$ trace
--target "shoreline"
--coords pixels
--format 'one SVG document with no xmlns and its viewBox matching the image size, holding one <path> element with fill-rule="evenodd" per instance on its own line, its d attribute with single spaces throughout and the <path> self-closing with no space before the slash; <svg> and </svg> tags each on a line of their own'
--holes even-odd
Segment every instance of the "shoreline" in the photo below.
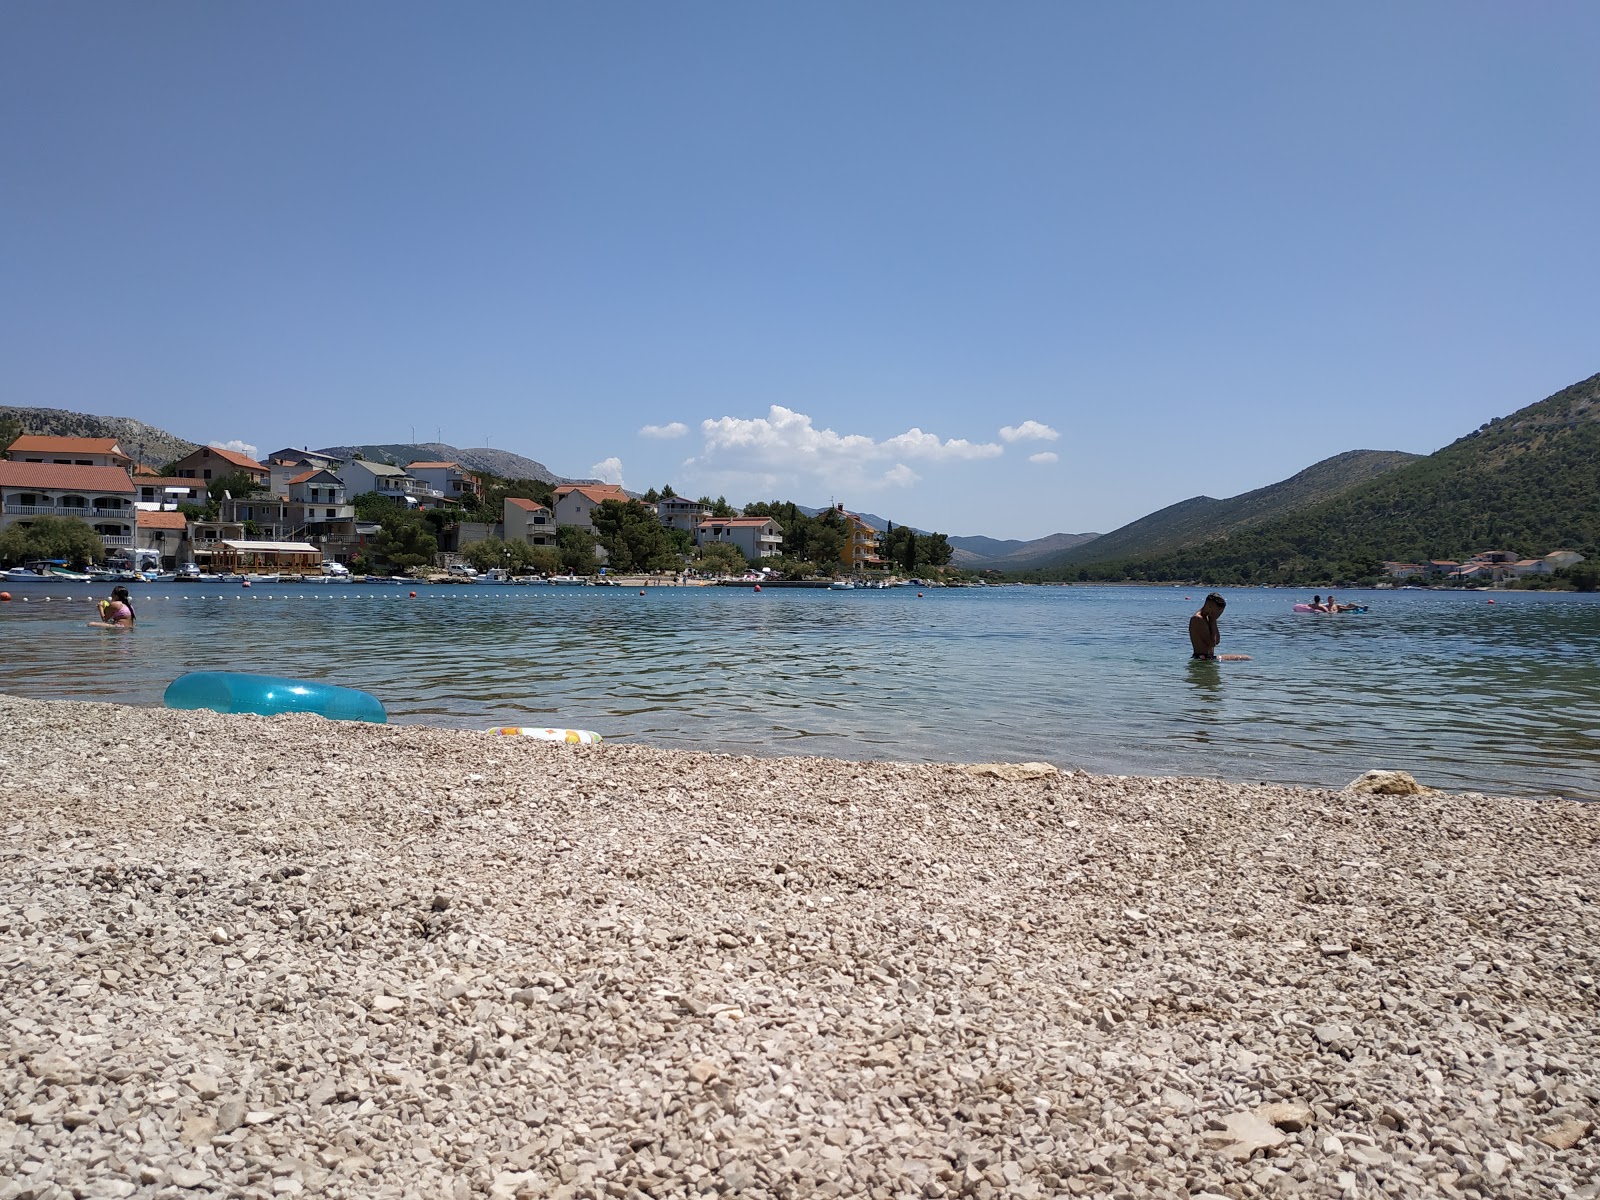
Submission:
<svg viewBox="0 0 1600 1200">
<path fill-rule="evenodd" d="M 1600 860 L 1600 808 L 1571 801 L 1448 795 L 1389 797 L 1198 779 L 1063 774 L 1012 783 L 941 766 L 551 744 L 416 726 L 251 717 L 0 696 L 7 843 L 0 850 L 0 1010 L 13 1050 L 0 1067 L 0 1178 L 110 1196 L 158 1189 L 363 1196 L 952 1196 L 1371 1194 L 1595 1195 L 1600 1074 L 1594 923 Z"/>
</svg>

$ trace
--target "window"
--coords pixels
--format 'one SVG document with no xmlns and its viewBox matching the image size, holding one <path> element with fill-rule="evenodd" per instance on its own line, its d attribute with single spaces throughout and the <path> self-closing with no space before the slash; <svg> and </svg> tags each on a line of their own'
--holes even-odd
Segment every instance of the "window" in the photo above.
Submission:
<svg viewBox="0 0 1600 1200">
<path fill-rule="evenodd" d="M 326 508 L 326 518 L 333 519 L 336 515 L 336 510 L 333 508 Z"/>
<path fill-rule="evenodd" d="M 209 480 L 212 478 L 212 473 L 210 469 L 205 469 L 203 473 L 203 478 Z"/>
</svg>

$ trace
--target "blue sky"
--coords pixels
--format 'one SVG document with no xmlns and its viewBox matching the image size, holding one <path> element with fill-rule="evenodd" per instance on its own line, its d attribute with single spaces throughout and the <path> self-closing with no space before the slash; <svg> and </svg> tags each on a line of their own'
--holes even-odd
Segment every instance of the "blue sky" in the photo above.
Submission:
<svg viewBox="0 0 1600 1200">
<path fill-rule="evenodd" d="M 567 475 L 617 474 L 629 487 L 846 504 L 930 529 L 1005 537 L 1106 529 L 1193 494 L 1234 495 L 1353 447 L 1426 451 L 1600 369 L 1600 73 L 1600 4 L 1474 4 L 752 4 L 66 3 L 0 9 L 0 402 L 138 417 L 194 440 L 282 446 L 425 440 L 517 450 Z"/>
</svg>

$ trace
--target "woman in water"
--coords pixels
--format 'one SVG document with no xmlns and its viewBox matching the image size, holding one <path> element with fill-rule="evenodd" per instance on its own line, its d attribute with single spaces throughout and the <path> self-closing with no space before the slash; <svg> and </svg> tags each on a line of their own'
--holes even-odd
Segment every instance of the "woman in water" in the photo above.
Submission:
<svg viewBox="0 0 1600 1200">
<path fill-rule="evenodd" d="M 101 623 L 110 626 L 132 627 L 136 620 L 136 614 L 131 604 L 131 598 L 128 589 L 121 584 L 112 589 L 111 599 L 99 602 Z"/>
</svg>

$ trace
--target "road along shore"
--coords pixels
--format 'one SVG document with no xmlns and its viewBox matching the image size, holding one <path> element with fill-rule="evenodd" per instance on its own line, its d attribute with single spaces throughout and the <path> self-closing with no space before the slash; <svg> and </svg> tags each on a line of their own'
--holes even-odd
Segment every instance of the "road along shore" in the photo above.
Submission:
<svg viewBox="0 0 1600 1200">
<path fill-rule="evenodd" d="M 1600 992 L 1600 805 L 1476 796 L 1370 796 L 1200 780 L 1059 775 L 1013 783 L 943 766 L 736 757 L 625 746 L 571 747 L 451 731 L 0 698 L 0 1198 L 127 1195 L 952 1197 L 959 1196 L 1595 1196 L 1600 1193 Z"/>
</svg>

